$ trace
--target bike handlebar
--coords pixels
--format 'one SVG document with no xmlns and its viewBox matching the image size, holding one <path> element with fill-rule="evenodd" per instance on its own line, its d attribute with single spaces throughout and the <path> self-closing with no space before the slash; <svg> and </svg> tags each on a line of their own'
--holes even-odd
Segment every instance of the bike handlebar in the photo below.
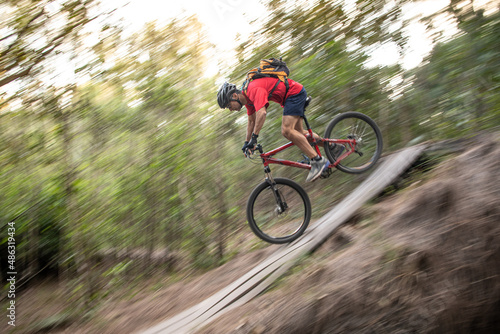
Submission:
<svg viewBox="0 0 500 334">
<path fill-rule="evenodd" d="M 257 149 L 261 155 L 263 153 L 263 149 L 261 144 L 257 144 L 253 150 L 249 148 L 248 147 L 245 151 L 245 156 L 251 159 L 251 157 Z"/>
</svg>

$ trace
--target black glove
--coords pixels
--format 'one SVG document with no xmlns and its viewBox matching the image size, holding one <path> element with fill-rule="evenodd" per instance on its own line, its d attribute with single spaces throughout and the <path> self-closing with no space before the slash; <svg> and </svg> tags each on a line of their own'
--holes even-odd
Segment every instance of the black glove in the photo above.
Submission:
<svg viewBox="0 0 500 334">
<path fill-rule="evenodd" d="M 254 150 L 255 146 L 256 146 L 257 142 L 258 135 L 257 135 L 253 133 L 251 138 L 250 143 L 249 141 L 246 148 L 251 149 L 249 150 Z"/>
<path fill-rule="evenodd" d="M 248 144 L 250 142 L 246 141 L 245 141 L 243 146 L 242 149 L 242 150 L 244 154 L 246 150 L 248 146 Z"/>
</svg>

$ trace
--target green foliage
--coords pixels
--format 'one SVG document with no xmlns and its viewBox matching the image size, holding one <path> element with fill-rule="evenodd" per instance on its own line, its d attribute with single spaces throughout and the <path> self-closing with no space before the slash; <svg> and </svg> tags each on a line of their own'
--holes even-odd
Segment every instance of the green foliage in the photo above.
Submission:
<svg viewBox="0 0 500 334">
<path fill-rule="evenodd" d="M 96 18 L 89 16 L 89 12 L 96 4 L 95 0 L 79 1 L 74 0 L 57 2 L 51 1 L 25 0 L 23 1 L 3 1 L 0 5 L 0 11 L 4 13 L 0 25 L 2 32 L 0 50 L 0 72 L 3 76 L 0 80 L 0 87 L 7 85 L 15 81 L 29 78 L 44 70 L 43 66 L 48 58 L 56 54 L 64 43 L 71 39 L 77 38 L 78 34 L 82 27 Z"/>
<path fill-rule="evenodd" d="M 495 41 L 500 31 L 500 16 L 498 12 L 490 16 L 481 18 L 481 25 L 475 28 L 473 32 L 462 35 L 451 41 L 437 45 L 428 59 L 428 63 L 414 72 L 415 84 L 409 89 L 405 100 L 417 113 L 419 108 L 425 108 L 425 113 L 420 112 L 420 121 L 425 127 L 425 132 L 430 133 L 436 138 L 443 138 L 476 132 L 480 130 L 499 125 L 500 101 L 498 97 L 500 90 L 498 69 L 500 65 L 500 49 Z"/>
</svg>

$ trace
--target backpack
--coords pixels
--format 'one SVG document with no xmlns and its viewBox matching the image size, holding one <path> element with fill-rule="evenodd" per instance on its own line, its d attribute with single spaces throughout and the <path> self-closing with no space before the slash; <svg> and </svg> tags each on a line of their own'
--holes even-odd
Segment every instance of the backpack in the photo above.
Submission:
<svg viewBox="0 0 500 334">
<path fill-rule="evenodd" d="M 246 93 L 249 83 L 253 80 L 266 77 L 272 77 L 278 79 L 274 87 L 271 91 L 268 97 L 268 101 L 270 99 L 272 94 L 278 86 L 280 82 L 284 82 L 286 89 L 285 97 L 287 96 L 289 88 L 288 78 L 290 71 L 285 62 L 284 62 L 281 57 L 278 59 L 273 58 L 267 59 L 261 59 L 259 67 L 253 69 L 248 72 L 245 80 L 242 86 L 242 91 Z"/>
</svg>

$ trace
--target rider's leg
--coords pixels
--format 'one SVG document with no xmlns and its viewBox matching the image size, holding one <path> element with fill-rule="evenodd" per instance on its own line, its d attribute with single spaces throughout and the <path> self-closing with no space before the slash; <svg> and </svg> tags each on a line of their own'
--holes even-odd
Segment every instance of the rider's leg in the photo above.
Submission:
<svg viewBox="0 0 500 334">
<path fill-rule="evenodd" d="M 302 120 L 300 116 L 283 115 L 282 122 L 282 135 L 292 142 L 305 154 L 311 159 L 317 156 L 317 152 L 313 149 L 304 135 L 303 131 L 297 130 L 302 128 Z M 296 124 L 299 123 L 299 125 Z"/>
<path fill-rule="evenodd" d="M 303 134 L 307 139 L 307 140 L 311 142 L 312 140 L 310 137 L 308 130 L 305 130 L 303 127 L 303 123 L 301 118 L 300 122 L 297 122 L 295 128 L 298 132 L 303 133 Z M 322 143 L 323 139 L 320 136 L 313 132 L 313 136 L 318 142 L 318 144 Z"/>
<path fill-rule="evenodd" d="M 304 134 L 302 126 L 302 118 L 304 115 L 304 107 L 307 97 L 306 89 L 302 89 L 300 93 L 289 97 L 286 100 L 284 106 L 282 122 L 282 134 L 296 145 L 305 154 L 310 158 L 310 170 L 306 180 L 306 182 L 311 182 L 320 177 L 323 171 L 328 168 L 329 162 L 325 157 L 321 157 L 309 143 Z"/>
<path fill-rule="evenodd" d="M 306 182 L 311 182 L 317 179 L 326 168 L 327 170 L 330 163 L 325 157 L 321 157 L 316 150 L 312 148 L 304 134 L 304 130 L 302 126 L 302 118 L 304 115 L 304 107 L 307 96 L 305 89 L 302 89 L 301 93 L 287 97 L 283 111 L 283 118 L 281 124 L 281 133 L 290 140 L 308 156 L 311 162 L 311 168 L 307 177 Z"/>
</svg>

